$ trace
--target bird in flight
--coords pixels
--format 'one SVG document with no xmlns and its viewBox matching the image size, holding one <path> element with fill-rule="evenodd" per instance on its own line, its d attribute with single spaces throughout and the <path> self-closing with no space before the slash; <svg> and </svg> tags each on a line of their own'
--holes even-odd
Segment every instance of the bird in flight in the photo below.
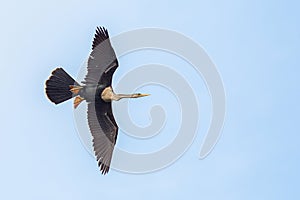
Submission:
<svg viewBox="0 0 300 200">
<path fill-rule="evenodd" d="M 87 103 L 87 116 L 89 128 L 93 138 L 93 146 L 98 165 L 102 174 L 106 174 L 109 170 L 113 152 L 117 137 L 118 131 L 118 126 L 114 118 L 112 110 L 112 101 L 117 101 L 123 98 L 137 98 L 147 96 L 150 94 L 133 93 L 135 94 L 115 94 L 112 87 L 112 78 L 114 73 L 118 66 L 118 61 L 109 39 L 108 31 L 103 27 L 97 27 L 92 46 L 92 50 L 89 56 L 87 64 L 87 73 L 84 80 L 80 84 L 73 79 L 63 68 L 56 68 L 46 82 L 45 91 L 46 89 L 46 94 L 50 101 L 56 104 L 59 104 L 74 97 L 74 110 L 84 99 Z"/>
</svg>

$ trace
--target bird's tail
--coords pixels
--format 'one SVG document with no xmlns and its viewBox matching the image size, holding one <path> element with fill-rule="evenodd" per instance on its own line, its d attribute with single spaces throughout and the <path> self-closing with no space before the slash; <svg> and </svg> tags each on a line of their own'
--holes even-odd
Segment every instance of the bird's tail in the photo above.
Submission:
<svg viewBox="0 0 300 200">
<path fill-rule="evenodd" d="M 71 98 L 79 92 L 74 89 L 80 86 L 68 73 L 67 73 L 61 68 L 56 68 L 52 73 L 48 80 L 46 82 L 46 93 L 48 97 L 53 103 L 58 104 L 63 102 Z"/>
</svg>

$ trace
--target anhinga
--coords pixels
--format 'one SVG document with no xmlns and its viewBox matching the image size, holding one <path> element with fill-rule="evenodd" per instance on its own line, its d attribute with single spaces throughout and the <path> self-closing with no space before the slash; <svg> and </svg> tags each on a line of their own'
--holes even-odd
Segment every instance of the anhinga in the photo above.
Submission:
<svg viewBox="0 0 300 200">
<path fill-rule="evenodd" d="M 131 94 L 115 94 L 111 86 L 113 75 L 118 66 L 118 61 L 109 39 L 108 31 L 102 27 L 97 27 L 92 46 L 92 51 L 88 59 L 87 70 L 87 74 L 82 84 L 78 83 L 60 67 L 54 70 L 49 78 L 46 82 L 46 93 L 48 97 L 53 103 L 58 104 L 75 97 L 74 104 L 75 109 L 84 99 L 87 103 L 88 107 L 87 115 L 89 127 L 93 138 L 93 148 L 102 174 L 105 174 L 109 171 L 112 155 L 116 141 L 118 132 L 118 126 L 113 116 L 111 101 L 117 101 L 123 98 L 137 98 L 147 96 L 149 95 L 137 93 Z"/>
</svg>

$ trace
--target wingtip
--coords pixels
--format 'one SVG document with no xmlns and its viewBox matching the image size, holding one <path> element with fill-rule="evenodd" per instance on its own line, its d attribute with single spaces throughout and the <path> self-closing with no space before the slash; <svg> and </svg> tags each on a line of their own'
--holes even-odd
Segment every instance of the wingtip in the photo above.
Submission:
<svg viewBox="0 0 300 200">
<path fill-rule="evenodd" d="M 108 31 L 107 30 L 104 26 L 99 26 L 97 27 L 96 28 L 96 33 L 99 34 L 103 33 L 107 35 Z"/>
<path fill-rule="evenodd" d="M 97 26 L 99 27 L 96 27 L 96 29 L 92 45 L 92 49 L 93 49 L 97 46 L 102 42 L 110 38 L 109 37 L 108 31 L 105 27 L 101 26 Z"/>
<path fill-rule="evenodd" d="M 102 163 L 101 167 L 100 165 L 100 170 L 103 175 L 107 174 L 109 171 L 109 166 L 107 166 Z"/>
</svg>

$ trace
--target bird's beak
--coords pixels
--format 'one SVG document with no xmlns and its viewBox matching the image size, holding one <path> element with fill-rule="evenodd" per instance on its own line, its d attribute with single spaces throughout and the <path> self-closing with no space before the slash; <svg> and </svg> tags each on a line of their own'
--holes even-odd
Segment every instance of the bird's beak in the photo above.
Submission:
<svg viewBox="0 0 300 200">
<path fill-rule="evenodd" d="M 130 98 L 138 98 L 148 96 L 151 94 L 143 94 L 139 93 L 135 93 L 131 95 Z"/>
<path fill-rule="evenodd" d="M 139 97 L 151 96 L 149 95 L 151 94 L 139 94 L 138 98 Z"/>
</svg>

